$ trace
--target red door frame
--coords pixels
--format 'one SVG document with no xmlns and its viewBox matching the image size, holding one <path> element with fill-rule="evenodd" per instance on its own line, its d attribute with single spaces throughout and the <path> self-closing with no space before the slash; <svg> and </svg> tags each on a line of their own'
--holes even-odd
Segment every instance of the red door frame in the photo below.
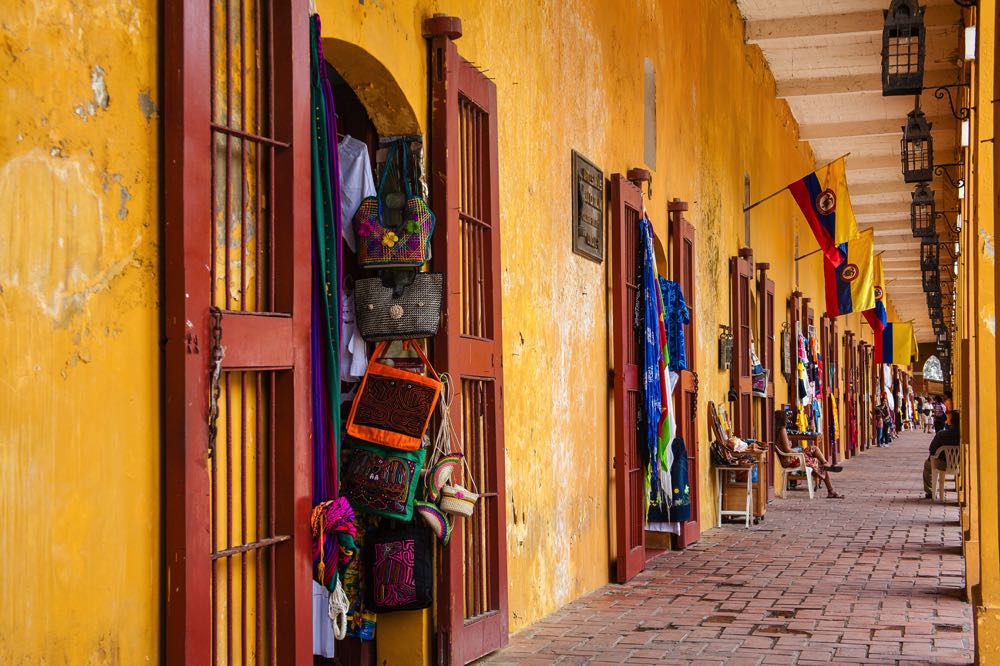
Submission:
<svg viewBox="0 0 1000 666">
<path fill-rule="evenodd" d="M 757 434 L 759 440 L 768 444 L 767 468 L 765 473 L 769 496 L 773 496 L 774 488 L 773 472 L 775 463 L 773 446 L 775 435 L 774 423 L 775 399 L 774 377 L 775 373 L 774 350 L 775 343 L 774 322 L 775 282 L 766 276 L 771 264 L 767 263 L 757 263 L 758 278 L 757 282 L 758 304 L 761 314 L 758 338 L 761 342 L 759 352 L 762 365 L 768 372 L 768 379 L 766 387 L 766 398 L 761 401 L 761 432 Z"/>
<path fill-rule="evenodd" d="M 613 390 L 614 402 L 616 549 L 615 582 L 625 583 L 644 569 L 646 559 L 645 548 L 645 504 L 642 460 L 638 447 L 639 382 L 641 359 L 637 335 L 634 326 L 634 310 L 642 279 L 638 262 L 641 238 L 639 225 L 642 215 L 642 191 L 620 174 L 612 174 L 611 179 L 611 260 L 608 267 L 611 272 L 612 304 Z"/>
<path fill-rule="evenodd" d="M 697 412 L 698 382 L 697 363 L 698 349 L 695 343 L 698 317 L 696 278 L 697 245 L 694 226 L 687 220 L 684 214 L 689 208 L 686 202 L 675 199 L 668 203 L 672 259 L 671 266 L 673 280 L 679 283 L 689 310 L 689 323 L 685 325 L 685 353 L 688 369 L 680 371 L 675 399 L 675 411 L 677 423 L 677 435 L 684 440 L 688 456 L 689 497 L 691 505 L 691 520 L 681 524 L 681 530 L 674 540 L 676 546 L 683 549 L 698 541 L 700 534 L 699 444 Z"/>
<path fill-rule="evenodd" d="M 466 530 L 471 519 L 456 521 L 451 541 L 444 549 L 439 568 L 437 611 L 438 663 L 462 665 L 503 647 L 508 641 L 508 604 L 504 456 L 500 223 L 496 85 L 459 54 L 454 40 L 462 36 L 460 19 L 437 15 L 423 22 L 423 36 L 431 41 L 431 198 L 437 222 L 433 243 L 435 265 L 445 272 L 447 294 L 442 313 L 442 329 L 434 341 L 435 362 L 439 370 L 450 373 L 456 387 L 451 419 L 464 438 L 467 453 L 474 440 L 482 445 L 481 498 L 475 509 L 485 522 L 486 541 Z M 467 592 L 478 585 L 466 579 L 483 574 L 486 593 Z M 468 297 L 480 314 L 472 325 Z M 469 549 L 482 566 L 467 567 Z M 463 246 L 469 256 L 478 255 L 479 262 L 463 262 Z M 485 420 L 486 428 L 478 427 L 479 419 L 462 417 L 473 412 Z M 463 181 L 473 186 L 462 199 Z M 465 393 L 466 385 L 483 387 Z M 467 130 L 469 135 L 460 138 L 460 129 Z"/>
<path fill-rule="evenodd" d="M 212 560 L 208 419 L 210 358 L 219 343 L 225 350 L 221 370 L 275 371 L 270 434 L 273 457 L 270 537 L 251 544 L 240 544 L 234 551 L 268 549 L 272 552 L 273 658 L 280 663 L 311 664 L 311 565 L 309 519 L 311 488 L 309 345 L 311 260 L 309 90 L 309 49 L 308 16 L 303 3 L 277 3 L 269 9 L 273 88 L 272 137 L 239 137 L 270 149 L 273 178 L 272 202 L 272 312 L 220 312 L 221 340 L 213 343 L 210 310 L 212 303 L 212 169 L 213 131 L 227 136 L 228 128 L 211 124 L 211 17 L 208 3 L 186 0 L 163 4 L 164 35 L 163 85 L 164 211 L 164 398 L 165 664 L 207 664 L 213 651 Z"/>
<path fill-rule="evenodd" d="M 753 278 L 753 263 L 752 250 L 748 248 L 740 248 L 738 256 L 730 258 L 731 300 L 731 320 L 733 340 L 733 355 L 731 367 L 732 386 L 736 393 L 736 402 L 733 408 L 732 418 L 736 435 L 744 439 L 754 439 L 751 365 L 749 352 L 751 335 L 750 301 L 751 285 Z"/>
</svg>

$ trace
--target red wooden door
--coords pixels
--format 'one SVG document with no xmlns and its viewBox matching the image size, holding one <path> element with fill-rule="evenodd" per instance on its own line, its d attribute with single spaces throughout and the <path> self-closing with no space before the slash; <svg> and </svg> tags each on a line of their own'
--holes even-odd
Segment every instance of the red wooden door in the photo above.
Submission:
<svg viewBox="0 0 1000 666">
<path fill-rule="evenodd" d="M 304 3 L 213 4 L 189 0 L 165 4 L 164 79 L 164 246 L 165 654 L 167 664 L 311 663 L 310 544 L 311 464 L 309 350 L 311 264 L 309 31 Z"/>
<path fill-rule="evenodd" d="M 819 379 L 823 397 L 820 403 L 822 407 L 822 437 L 824 453 L 828 460 L 836 461 L 836 444 L 833 424 L 832 409 L 835 400 L 833 390 L 834 360 L 832 330 L 832 320 L 824 314 L 820 321 L 820 352 L 822 356 L 822 372 Z"/>
<path fill-rule="evenodd" d="M 697 416 L 698 379 L 697 368 L 698 351 L 695 342 L 696 321 L 698 317 L 696 281 L 696 239 L 694 226 L 683 215 L 688 209 L 688 203 L 676 200 L 668 203 L 672 257 L 671 266 L 674 280 L 679 283 L 690 312 L 689 323 L 685 325 L 685 352 L 688 369 L 681 371 L 675 391 L 675 413 L 677 424 L 677 435 L 683 439 L 688 454 L 688 475 L 691 509 L 691 520 L 682 524 L 680 533 L 674 541 L 679 548 L 685 548 L 696 542 L 700 537 L 699 486 L 699 444 Z"/>
<path fill-rule="evenodd" d="M 462 32 L 457 18 L 437 16 L 424 22 L 424 36 L 430 38 L 432 56 L 431 199 L 437 219 L 433 245 L 435 267 L 444 271 L 447 296 L 443 311 L 443 327 L 435 339 L 435 362 L 439 371 L 448 372 L 456 386 L 451 418 L 459 433 L 481 497 L 471 518 L 456 521 L 453 535 L 440 561 L 437 616 L 438 661 L 447 664 L 464 664 L 504 646 L 508 640 L 507 566 L 505 499 L 499 189 L 496 86 L 485 75 L 459 55 L 454 41 Z"/>
<path fill-rule="evenodd" d="M 788 301 L 788 312 L 791 335 L 791 346 L 792 374 L 788 383 L 789 393 L 788 399 L 796 419 L 801 402 L 799 397 L 798 382 L 798 363 L 800 359 L 798 353 L 798 335 L 805 335 L 805 328 L 802 322 L 802 292 L 794 291 Z"/>
<path fill-rule="evenodd" d="M 736 401 L 733 411 L 734 430 L 737 436 L 746 439 L 754 437 L 752 402 L 752 386 L 750 352 L 751 328 L 751 319 L 750 315 L 751 283 L 753 276 L 751 251 L 747 248 L 742 248 L 739 256 L 730 258 L 731 298 L 731 319 L 733 330 L 733 356 L 731 369 L 732 377 L 732 386 L 736 393 Z"/>
<path fill-rule="evenodd" d="M 762 412 L 760 416 L 761 430 L 757 438 L 768 444 L 767 485 L 773 492 L 773 487 L 774 453 L 772 445 L 775 437 L 774 421 L 775 403 L 774 379 L 775 373 L 775 347 L 774 316 L 775 282 L 766 276 L 770 264 L 761 263 L 757 264 L 759 272 L 758 286 L 758 300 L 760 311 L 760 329 L 757 336 L 761 342 L 759 352 L 762 365 L 769 372 L 766 388 L 766 396 L 760 403 Z"/>
<path fill-rule="evenodd" d="M 616 501 L 616 558 L 615 581 L 621 583 L 630 580 L 645 567 L 645 519 L 644 472 L 638 437 L 639 383 L 642 355 L 638 334 L 634 327 L 634 315 L 642 278 L 639 261 L 641 244 L 640 228 L 642 204 L 641 190 L 619 173 L 611 176 L 611 259 L 613 306 L 612 320 L 614 419 L 615 453 L 614 458 Z"/>
</svg>

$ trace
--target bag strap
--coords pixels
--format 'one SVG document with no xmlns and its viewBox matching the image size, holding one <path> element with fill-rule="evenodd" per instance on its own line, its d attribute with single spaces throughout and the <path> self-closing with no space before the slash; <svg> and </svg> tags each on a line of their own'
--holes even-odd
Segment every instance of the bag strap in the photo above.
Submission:
<svg viewBox="0 0 1000 666">
<path fill-rule="evenodd" d="M 401 175 L 404 185 L 404 189 L 407 200 L 412 197 L 409 175 L 410 150 L 408 141 L 402 140 L 402 154 Z"/>
<path fill-rule="evenodd" d="M 421 348 L 422 347 L 413 340 L 405 340 L 403 343 L 403 350 L 412 349 L 423 361 L 430 374 L 440 382 L 441 378 L 431 364 Z"/>
<path fill-rule="evenodd" d="M 407 340 L 403 341 L 403 350 L 412 349 L 424 363 L 428 371 L 436 380 L 441 381 L 441 378 L 431 364 L 421 348 L 414 340 Z M 372 361 L 377 361 L 384 352 L 390 341 L 382 341 L 377 344 L 372 356 Z"/>
<path fill-rule="evenodd" d="M 453 398 L 454 384 L 449 374 L 445 373 L 442 376 L 442 391 L 438 403 L 440 423 L 434 446 L 434 455 L 435 465 L 438 458 L 451 452 L 461 453 L 463 466 L 466 472 L 466 479 L 475 493 L 479 494 L 478 486 L 468 462 L 468 458 L 464 451 L 463 443 L 451 425 L 451 409 Z"/>
<path fill-rule="evenodd" d="M 382 170 L 377 191 L 377 198 L 381 204 L 382 194 L 388 173 L 393 162 L 394 157 L 396 156 L 397 145 L 395 142 L 391 144 L 386 161 L 383 165 Z M 404 173 L 404 181 L 405 179 L 405 171 Z"/>
</svg>

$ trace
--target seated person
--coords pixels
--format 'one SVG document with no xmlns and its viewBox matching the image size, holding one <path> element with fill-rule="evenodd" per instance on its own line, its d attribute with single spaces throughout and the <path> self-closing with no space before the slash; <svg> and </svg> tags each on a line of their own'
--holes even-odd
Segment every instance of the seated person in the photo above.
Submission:
<svg viewBox="0 0 1000 666">
<path fill-rule="evenodd" d="M 775 441 L 776 448 L 783 453 L 804 453 L 806 466 L 813 470 L 814 474 L 824 482 L 828 492 L 827 498 L 841 499 L 845 497 L 834 490 L 830 476 L 830 472 L 840 472 L 842 467 L 830 465 L 820 449 L 814 445 L 798 450 L 792 448 L 787 432 L 785 414 L 783 410 L 777 410 L 774 415 L 774 423 L 776 432 Z M 798 465 L 798 459 L 780 456 L 782 465 L 786 467 L 794 467 Z"/>
<path fill-rule="evenodd" d="M 937 458 L 939 448 L 946 446 L 958 446 L 960 442 L 960 412 L 956 410 L 951 412 L 951 425 L 936 433 L 932 439 L 929 448 L 929 456 L 925 461 L 923 468 L 923 485 L 926 499 L 931 499 L 933 495 L 932 482 L 932 465 L 936 464 L 938 469 L 942 470 L 946 468 L 946 462 L 943 458 Z"/>
</svg>

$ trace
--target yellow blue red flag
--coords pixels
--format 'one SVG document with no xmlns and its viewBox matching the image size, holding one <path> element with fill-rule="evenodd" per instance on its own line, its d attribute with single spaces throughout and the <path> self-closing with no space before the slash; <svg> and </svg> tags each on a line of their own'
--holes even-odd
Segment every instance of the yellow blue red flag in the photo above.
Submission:
<svg viewBox="0 0 1000 666">
<path fill-rule="evenodd" d="M 917 347 L 912 323 L 894 322 L 886 325 L 883 331 L 875 334 L 873 355 L 875 363 L 881 363 L 903 365 L 909 364 L 917 352 Z"/>
<path fill-rule="evenodd" d="M 841 157 L 828 165 L 823 167 L 790 185 L 789 189 L 801 209 L 821 248 L 829 261 L 838 264 L 842 258 L 840 245 L 858 237 L 857 225 L 849 195 L 846 173 L 845 158 Z"/>
<path fill-rule="evenodd" d="M 872 309 L 876 306 L 874 282 L 874 239 L 873 230 L 867 228 L 853 240 L 840 244 L 839 251 L 843 258 L 835 265 L 828 258 L 824 260 L 826 297 L 826 311 L 828 316 L 833 317 Z"/>
<path fill-rule="evenodd" d="M 885 305 L 886 296 L 884 272 L 881 255 L 874 256 L 874 288 L 875 304 L 874 308 L 864 311 L 863 314 L 876 336 L 880 334 L 888 323 L 887 312 Z"/>
</svg>

